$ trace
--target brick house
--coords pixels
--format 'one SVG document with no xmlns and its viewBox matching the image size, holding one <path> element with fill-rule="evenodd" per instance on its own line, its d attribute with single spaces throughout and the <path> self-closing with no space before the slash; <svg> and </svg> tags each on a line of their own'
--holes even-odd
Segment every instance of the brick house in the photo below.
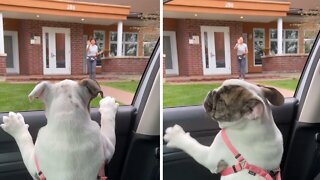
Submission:
<svg viewBox="0 0 320 180">
<path fill-rule="evenodd" d="M 88 38 L 92 37 L 96 38 L 99 49 L 107 51 L 98 63 L 97 72 L 104 73 L 115 73 L 138 74 L 142 73 L 147 63 L 150 53 L 159 35 L 158 27 L 142 28 L 146 23 L 139 20 L 139 14 L 146 13 L 142 8 L 130 1 L 122 1 L 119 3 L 115 0 L 110 4 L 106 4 L 102 1 L 97 0 L 89 1 L 30 0 L 18 1 L 5 0 L 0 2 L 0 75 L 79 75 L 86 74 L 85 45 Z M 154 8 L 150 11 L 160 11 Z M 144 6 L 149 6 L 147 2 Z"/>
<path fill-rule="evenodd" d="M 235 0 L 231 1 L 227 0 L 200 0 L 196 1 L 188 0 L 173 0 L 164 2 L 164 26 L 163 47 L 165 72 L 167 76 L 192 76 L 215 75 L 224 75 L 237 74 L 238 70 L 237 65 L 236 52 L 233 48 L 237 41 L 238 37 L 243 36 L 245 42 L 248 46 L 247 69 L 247 73 L 276 72 L 300 72 L 306 60 L 319 26 L 315 24 L 301 25 L 303 18 L 300 14 L 303 9 L 312 9 L 319 2 L 314 1 L 307 3 L 298 0 L 284 1 L 266 0 L 268 1 Z"/>
</svg>

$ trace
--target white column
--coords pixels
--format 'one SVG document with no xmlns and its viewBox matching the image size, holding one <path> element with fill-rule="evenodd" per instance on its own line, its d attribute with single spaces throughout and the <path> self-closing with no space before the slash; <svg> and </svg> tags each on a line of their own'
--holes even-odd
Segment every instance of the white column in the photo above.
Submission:
<svg viewBox="0 0 320 180">
<path fill-rule="evenodd" d="M 0 55 L 1 55 L 5 54 L 4 49 L 4 36 L 3 21 L 3 15 L 0 11 Z"/>
<path fill-rule="evenodd" d="M 282 47 L 283 37 L 282 33 L 283 31 L 283 22 L 282 17 L 279 17 L 277 21 L 277 50 L 278 48 L 277 54 L 279 55 L 283 54 L 283 45 Z"/>
<path fill-rule="evenodd" d="M 118 22 L 117 31 L 117 54 L 118 58 L 120 56 L 122 56 L 122 44 L 123 28 L 123 22 L 121 21 Z"/>
</svg>

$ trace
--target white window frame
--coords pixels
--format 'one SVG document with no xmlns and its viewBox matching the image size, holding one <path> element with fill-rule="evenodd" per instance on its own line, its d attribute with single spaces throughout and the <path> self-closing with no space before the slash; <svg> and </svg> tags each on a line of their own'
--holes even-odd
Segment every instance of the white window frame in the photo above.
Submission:
<svg viewBox="0 0 320 180">
<path fill-rule="evenodd" d="M 252 44 L 253 48 L 253 65 L 256 67 L 260 67 L 262 66 L 262 62 L 261 64 L 256 64 L 255 59 L 255 54 L 254 49 L 255 51 L 254 45 L 255 47 L 255 41 L 258 40 L 256 41 L 261 41 L 261 40 L 263 41 L 263 45 L 265 49 L 265 29 L 263 28 L 253 28 L 253 35 L 252 33 L 253 39 L 253 46 Z M 261 39 L 262 38 L 256 39 L 254 36 L 254 31 L 257 30 L 262 30 L 264 35 L 262 39 Z"/>
<path fill-rule="evenodd" d="M 98 48 L 101 48 L 99 50 L 101 51 L 105 49 L 105 31 L 101 30 L 94 30 L 93 32 L 93 36 L 96 41 L 96 46 L 97 44 Z M 102 47 L 99 47 L 100 40 L 97 39 L 95 35 L 96 33 L 100 33 L 103 34 L 102 45 L 103 43 Z"/>
<path fill-rule="evenodd" d="M 316 34 L 315 37 L 313 39 L 307 38 L 305 38 L 307 30 L 308 31 L 316 31 L 314 30 L 307 29 L 305 30 L 304 31 L 304 38 L 303 45 L 304 49 L 303 47 L 303 53 L 305 54 L 309 54 L 310 52 L 306 53 L 305 50 L 305 42 L 308 41 L 313 41 L 313 43 L 312 43 L 313 45 L 316 38 Z M 311 49 L 309 50 L 311 51 Z"/>
<path fill-rule="evenodd" d="M 126 56 L 125 53 L 125 45 L 128 44 L 136 44 L 137 49 L 136 51 L 136 55 L 130 57 L 136 57 L 138 56 L 139 46 L 139 42 L 138 44 L 139 40 L 138 33 L 136 32 L 123 32 L 122 46 L 122 50 L 121 55 L 124 56 L 129 57 L 131 56 Z M 125 35 L 127 34 L 136 34 L 137 36 L 137 41 L 135 42 L 129 42 L 125 41 Z M 110 41 L 110 37 L 109 40 L 109 47 L 111 51 L 111 44 L 117 44 L 117 42 L 115 41 Z M 116 34 L 118 33 L 114 31 L 110 31 L 109 34 L 110 36 L 111 34 L 112 33 L 116 33 Z M 109 51 L 109 56 L 111 56 L 110 52 Z M 118 36 L 117 37 L 118 39 Z"/>
<path fill-rule="evenodd" d="M 271 42 L 277 42 L 277 37 L 276 39 L 272 38 L 271 37 L 271 31 L 274 30 L 277 32 L 277 29 L 275 29 L 271 28 L 270 30 L 269 28 L 269 55 L 276 55 L 278 52 L 275 54 L 271 54 Z M 282 45 L 283 47 L 283 43 L 282 41 Z M 278 34 L 277 35 L 278 37 Z"/>
<path fill-rule="evenodd" d="M 294 54 L 292 55 L 296 54 L 299 54 L 299 30 L 297 29 L 284 29 L 283 38 L 283 46 L 284 54 Z M 297 43 L 297 53 L 287 53 L 286 50 L 286 42 L 290 42 L 291 41 L 296 41 Z M 287 31 L 297 31 L 298 35 L 297 33 L 297 39 L 286 39 L 286 35 Z"/>
<path fill-rule="evenodd" d="M 282 44 L 283 50 L 283 54 L 299 54 L 299 31 L 298 29 L 283 29 L 283 34 L 282 32 L 283 38 Z M 297 53 L 287 53 L 285 47 L 285 42 L 288 41 L 293 41 L 293 40 L 294 39 L 289 39 L 289 40 L 285 38 L 285 35 L 286 31 L 291 31 L 289 30 L 293 30 L 298 32 L 298 38 L 295 40 L 294 41 L 297 41 L 298 42 L 297 45 Z M 269 55 L 272 55 L 270 54 L 271 50 L 270 52 L 271 48 L 271 42 L 275 42 L 273 41 L 277 42 L 277 39 L 271 39 L 271 30 L 278 30 L 273 28 L 272 28 L 270 29 L 269 30 Z"/>
</svg>

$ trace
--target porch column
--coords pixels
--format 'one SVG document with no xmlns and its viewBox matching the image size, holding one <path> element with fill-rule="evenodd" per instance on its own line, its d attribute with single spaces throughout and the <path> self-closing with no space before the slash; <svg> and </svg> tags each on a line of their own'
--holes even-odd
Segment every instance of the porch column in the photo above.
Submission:
<svg viewBox="0 0 320 180">
<path fill-rule="evenodd" d="M 1 11 L 0 13 L 0 76 L 5 75 L 6 75 L 6 55 L 4 51 L 4 36 L 3 19 L 3 15 Z"/>
<path fill-rule="evenodd" d="M 279 55 L 283 54 L 283 45 L 282 47 L 283 38 L 282 33 L 283 35 L 282 31 L 283 33 L 283 22 L 282 17 L 279 17 L 277 21 L 277 50 L 278 48 L 277 54 Z"/>
<path fill-rule="evenodd" d="M 0 14 L 0 53 L 1 55 L 5 53 L 4 50 L 4 36 L 3 21 L 3 15 L 1 11 Z"/>
<path fill-rule="evenodd" d="M 121 21 L 118 22 L 117 31 L 117 57 L 122 56 L 122 44 L 123 28 L 123 22 Z"/>
</svg>

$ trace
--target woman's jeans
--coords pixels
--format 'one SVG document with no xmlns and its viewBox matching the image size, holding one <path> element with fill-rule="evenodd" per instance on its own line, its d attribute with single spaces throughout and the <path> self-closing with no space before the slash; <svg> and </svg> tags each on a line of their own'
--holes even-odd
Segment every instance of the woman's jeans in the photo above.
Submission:
<svg viewBox="0 0 320 180">
<path fill-rule="evenodd" d="M 241 78 L 245 78 L 246 61 L 246 57 L 244 56 L 237 56 L 238 68 L 239 77 Z"/>
<path fill-rule="evenodd" d="M 94 56 L 87 56 L 87 67 L 90 79 L 91 79 L 95 80 L 96 78 L 96 57 Z"/>
</svg>

